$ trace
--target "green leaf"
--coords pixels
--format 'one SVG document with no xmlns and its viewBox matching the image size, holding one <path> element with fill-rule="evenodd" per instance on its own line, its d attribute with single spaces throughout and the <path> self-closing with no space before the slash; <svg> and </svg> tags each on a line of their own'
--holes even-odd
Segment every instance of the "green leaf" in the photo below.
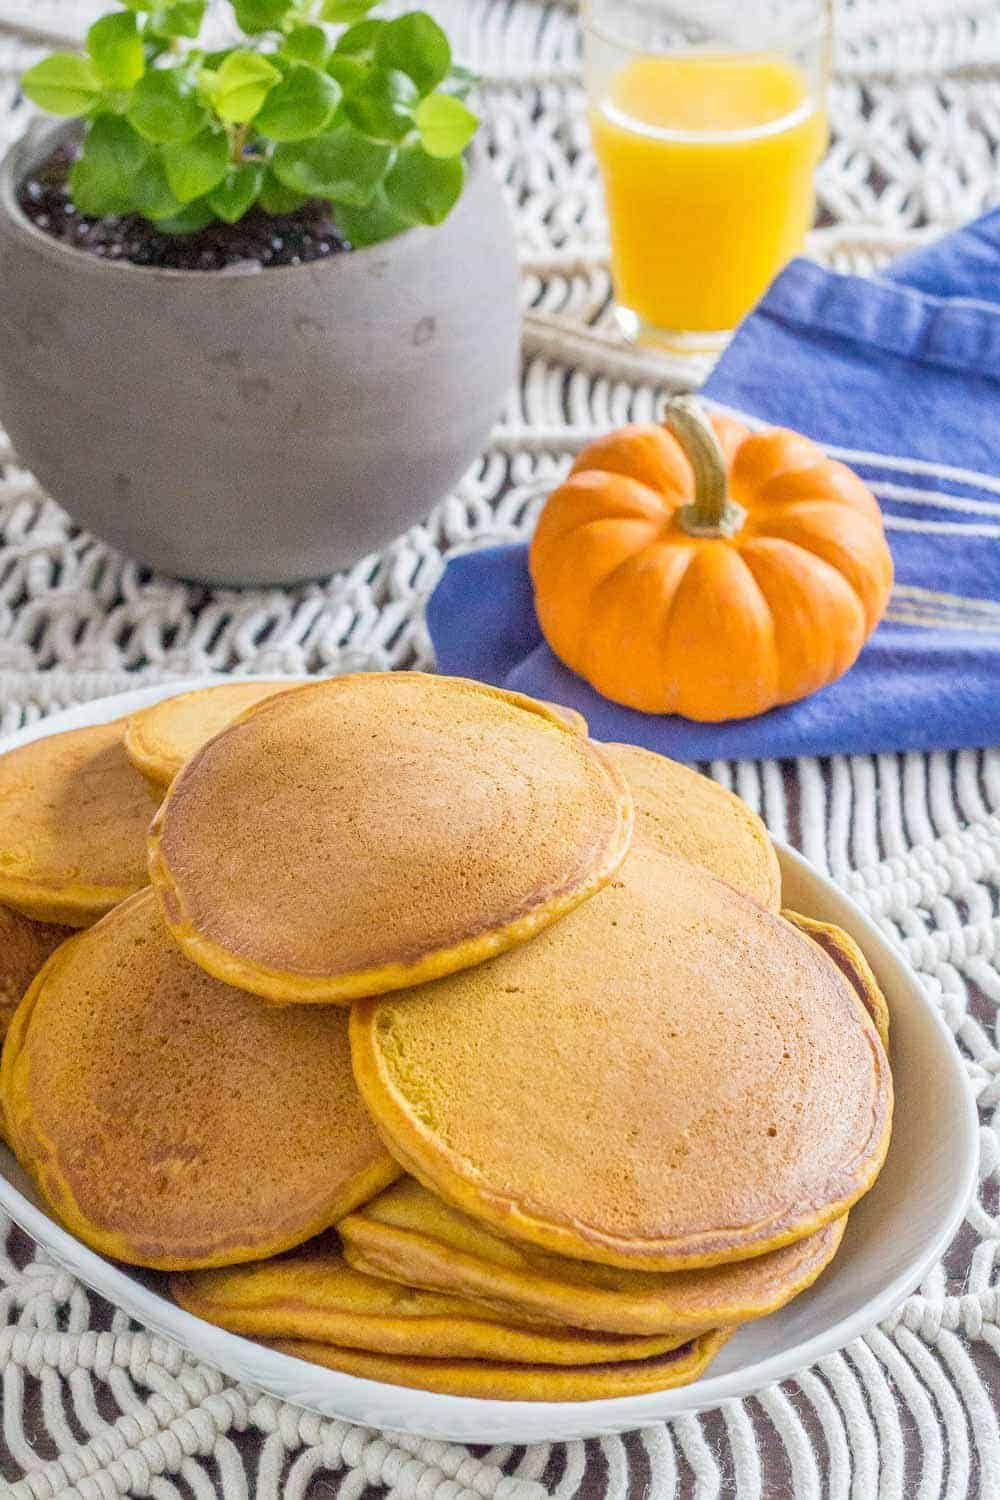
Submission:
<svg viewBox="0 0 1000 1500">
<path fill-rule="evenodd" d="M 404 15 L 386 24 L 377 39 L 376 58 L 384 68 L 399 69 L 412 78 L 422 94 L 430 93 L 445 77 L 451 66 L 451 48 L 446 34 L 427 12 L 416 11 Z"/>
<path fill-rule="evenodd" d="M 142 42 L 134 15 L 126 11 L 106 15 L 93 23 L 86 35 L 87 50 L 102 81 L 109 87 L 115 89 L 130 89 L 145 72 L 145 57 Z"/>
<path fill-rule="evenodd" d="M 233 7 L 238 26 L 245 33 L 251 35 L 270 30 L 279 29 L 287 13 L 291 9 L 292 0 L 233 0 Z"/>
<path fill-rule="evenodd" d="M 362 248 L 391 238 L 411 227 L 408 221 L 402 218 L 392 210 L 386 200 L 383 190 L 379 188 L 369 204 L 361 208 L 338 204 L 336 211 L 336 223 L 341 231 L 355 248 Z"/>
<path fill-rule="evenodd" d="M 225 121 L 233 123 L 245 123 L 254 119 L 271 89 L 281 77 L 279 70 L 259 54 L 244 50 L 235 50 L 226 57 L 216 73 L 213 88 L 213 100 L 217 114 Z"/>
<path fill-rule="evenodd" d="M 161 232 L 173 235 L 183 235 L 196 233 L 213 221 L 215 216 L 207 200 L 197 200 L 168 216 L 159 218 L 156 222 L 156 228 Z"/>
<path fill-rule="evenodd" d="M 280 215 L 292 213 L 303 206 L 309 200 L 308 195 L 294 191 L 283 184 L 275 175 L 272 169 L 269 167 L 265 170 L 258 200 L 261 208 L 267 213 L 273 215 Z"/>
<path fill-rule="evenodd" d="M 71 166 L 67 181 L 72 202 L 79 213 L 88 217 L 99 218 L 128 214 L 132 206 L 131 194 L 117 180 L 109 182 L 100 166 L 95 164 L 84 152 Z"/>
<path fill-rule="evenodd" d="M 378 1 L 376 0 L 324 0 L 320 13 L 323 20 L 331 23 L 352 25 L 362 20 Z"/>
<path fill-rule="evenodd" d="M 408 75 L 397 70 L 373 68 L 364 84 L 355 88 L 345 103 L 345 113 L 349 121 L 358 130 L 376 139 L 396 142 L 402 140 L 415 126 L 414 112 L 419 96 L 416 86 Z"/>
<path fill-rule="evenodd" d="M 162 159 L 170 189 L 179 203 L 186 204 L 211 192 L 224 178 L 229 161 L 229 143 L 225 132 L 217 128 L 209 128 L 188 142 L 165 145 L 162 149 Z"/>
<path fill-rule="evenodd" d="M 349 124 L 305 142 L 277 146 L 272 161 L 273 172 L 284 186 L 308 197 L 320 197 L 360 207 L 370 202 L 392 159 L 394 148 L 370 140 L 353 130 Z"/>
<path fill-rule="evenodd" d="M 85 139 L 85 152 L 95 160 L 99 158 L 106 164 L 108 170 L 114 170 L 123 182 L 128 182 L 146 163 L 151 153 L 149 145 L 133 128 L 124 117 L 109 113 L 101 113 L 94 118 L 87 131 Z"/>
<path fill-rule="evenodd" d="M 222 180 L 208 196 L 208 206 L 217 217 L 230 224 L 237 222 L 244 215 L 257 199 L 263 183 L 264 169 L 260 163 L 248 161 L 242 164 L 229 166 Z"/>
<path fill-rule="evenodd" d="M 354 92 L 358 87 L 363 85 L 368 75 L 368 68 L 365 62 L 351 56 L 335 52 L 326 62 L 326 72 L 340 84 L 344 97 Z"/>
<path fill-rule="evenodd" d="M 389 23 L 377 18 L 363 21 L 345 31 L 338 39 L 335 45 L 335 54 L 347 55 L 369 60 L 373 60 L 379 36 Z"/>
<path fill-rule="evenodd" d="M 54 53 L 42 60 L 24 73 L 20 84 L 26 97 L 44 110 L 57 115 L 78 115 L 86 113 L 100 98 L 102 91 L 101 81 L 92 61 L 72 53 Z"/>
<path fill-rule="evenodd" d="M 206 0 L 176 0 L 176 2 L 155 10 L 149 20 L 149 30 L 154 35 L 168 40 L 178 36 L 193 39 L 198 37 L 204 18 L 206 7 Z"/>
<path fill-rule="evenodd" d="M 161 36 L 153 30 L 153 17 L 149 15 L 143 23 L 141 33 L 147 70 L 170 49 L 170 40 Z"/>
<path fill-rule="evenodd" d="M 255 119 L 255 128 L 266 137 L 279 142 L 297 141 L 319 134 L 329 122 L 341 98 L 341 88 L 334 79 L 310 64 L 297 62 L 290 65 L 287 75 L 272 88 Z"/>
<path fill-rule="evenodd" d="M 423 99 L 416 110 L 416 121 L 423 148 L 431 157 L 444 158 L 460 155 L 474 135 L 479 123 L 477 116 L 471 112 L 461 100 L 445 93 L 434 93 Z"/>
<path fill-rule="evenodd" d="M 170 144 L 190 140 L 209 125 L 209 115 L 199 97 L 193 80 L 180 68 L 150 70 L 135 85 L 126 115 L 133 127 L 147 140 L 155 144 Z"/>
<path fill-rule="evenodd" d="M 324 66 L 330 53 L 329 39 L 322 26 L 311 24 L 301 24 L 293 27 L 285 37 L 280 50 L 282 55 L 291 61 L 301 61 L 320 67 Z"/>
<path fill-rule="evenodd" d="M 150 11 L 156 8 L 156 0 L 120 0 L 120 3 L 128 10 L 134 13 L 138 13 Z"/>
<path fill-rule="evenodd" d="M 70 171 L 69 182 L 72 201 L 80 213 L 95 217 L 124 214 L 132 209 L 132 182 L 149 158 L 150 148 L 122 117 L 111 114 L 99 114 L 88 128 L 81 155 Z"/>
<path fill-rule="evenodd" d="M 446 219 L 460 196 L 464 180 L 464 165 L 460 156 L 442 159 L 430 156 L 421 146 L 416 145 L 401 149 L 384 183 L 386 197 L 391 208 L 409 223 L 437 225 Z"/>
<path fill-rule="evenodd" d="M 211 112 L 214 107 L 214 96 L 217 83 L 217 68 L 204 62 L 195 66 L 194 76 L 197 93 L 207 112 Z"/>
<path fill-rule="evenodd" d="M 183 208 L 170 189 L 163 162 L 158 154 L 152 154 L 132 181 L 132 198 L 136 210 L 145 217 L 154 222 L 179 214 Z"/>
</svg>

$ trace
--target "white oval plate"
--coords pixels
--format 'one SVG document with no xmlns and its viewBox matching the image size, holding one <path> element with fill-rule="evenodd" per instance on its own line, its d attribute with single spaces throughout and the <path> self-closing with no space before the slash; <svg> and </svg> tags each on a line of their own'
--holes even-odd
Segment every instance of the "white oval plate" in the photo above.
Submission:
<svg viewBox="0 0 1000 1500">
<path fill-rule="evenodd" d="M 156 1276 L 119 1265 L 91 1251 L 51 1218 L 10 1152 L 0 1144 L 0 1206 L 63 1266 L 128 1314 L 233 1378 L 320 1413 L 371 1426 L 459 1442 L 491 1443 L 566 1440 L 632 1429 L 663 1418 L 713 1408 L 723 1401 L 748 1395 L 842 1347 L 894 1310 L 938 1259 L 959 1228 L 977 1179 L 978 1121 L 966 1075 L 953 1040 L 912 973 L 859 909 L 794 851 L 781 848 L 785 904 L 805 914 L 838 923 L 854 935 L 864 949 L 886 994 L 892 1017 L 892 1060 L 896 1093 L 895 1127 L 887 1163 L 874 1189 L 851 1214 L 842 1250 L 818 1284 L 782 1311 L 740 1329 L 700 1381 L 679 1390 L 581 1403 L 500 1402 L 438 1395 L 374 1382 L 312 1366 L 218 1329 L 176 1307 Z M 219 680 L 204 678 L 121 694 L 56 714 L 2 742 L 1 751 L 57 731 L 111 720 L 173 693 Z"/>
</svg>

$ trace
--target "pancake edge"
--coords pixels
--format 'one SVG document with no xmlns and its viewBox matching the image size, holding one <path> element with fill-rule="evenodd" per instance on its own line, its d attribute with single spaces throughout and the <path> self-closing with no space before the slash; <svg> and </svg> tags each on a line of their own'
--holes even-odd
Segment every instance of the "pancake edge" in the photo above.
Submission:
<svg viewBox="0 0 1000 1500">
<path fill-rule="evenodd" d="M 159 800 L 186 762 L 167 755 L 157 748 L 156 743 L 145 736 L 145 725 L 154 712 L 167 704 L 197 697 L 234 684 L 241 685 L 256 680 L 233 677 L 230 682 L 219 682 L 163 698 L 136 711 L 126 718 L 123 740 L 126 755 L 134 767 L 146 780 L 151 792 Z M 280 692 L 283 687 L 282 679 L 274 679 L 276 691 Z M 285 679 L 296 687 L 303 684 L 302 679 Z"/>
<path fill-rule="evenodd" d="M 121 886 L 37 880 L 27 877 L 7 875 L 0 872 L 0 903 L 27 917 L 39 921 L 81 929 L 89 927 L 122 902 L 146 888 L 148 880 Z M 78 734 L 90 729 L 106 728 L 116 725 L 122 726 L 123 734 L 127 719 L 119 718 L 39 737 L 15 748 L 15 753 L 63 734 Z"/>
<path fill-rule="evenodd" d="M 535 1274 L 551 1291 L 548 1298 L 531 1285 L 531 1272 L 484 1263 L 474 1254 L 445 1247 L 448 1263 L 458 1272 L 460 1284 L 447 1283 L 437 1271 L 438 1254 L 425 1248 L 434 1237 L 369 1219 L 361 1209 L 338 1223 L 345 1260 L 358 1271 L 448 1295 L 480 1298 L 512 1316 L 545 1317 L 596 1332 L 635 1335 L 680 1331 L 691 1338 L 719 1325 L 732 1326 L 753 1321 L 779 1310 L 807 1289 L 827 1270 L 840 1249 L 847 1222 L 846 1215 L 803 1239 L 829 1238 L 797 1276 L 776 1296 L 756 1302 L 715 1306 L 700 1317 L 682 1314 L 669 1305 L 667 1290 L 659 1298 L 560 1284 L 556 1276 L 539 1270 Z M 621 1305 L 608 1314 L 605 1299 L 620 1299 Z M 404 1271 L 400 1251 L 409 1255 Z M 560 1311 L 554 1311 L 554 1302 L 561 1301 Z"/>
<path fill-rule="evenodd" d="M 402 1172 L 389 1154 L 347 1182 L 333 1201 L 303 1227 L 251 1245 L 222 1247 L 214 1251 L 200 1250 L 161 1253 L 140 1246 L 120 1232 L 98 1226 L 86 1215 L 71 1187 L 57 1171 L 58 1149 L 33 1123 L 17 1091 L 25 1043 L 36 1004 L 48 979 L 72 958 L 76 948 L 89 937 L 92 929 L 76 934 L 57 949 L 36 976 L 16 1010 L 0 1058 L 0 1112 L 9 1146 L 61 1223 L 82 1242 L 102 1254 L 144 1268 L 169 1271 L 207 1269 L 265 1259 L 306 1242 L 395 1182 Z M 145 889 L 129 899 L 134 903 L 146 896 Z"/>
<path fill-rule="evenodd" d="M 589 725 L 584 715 L 579 710 L 567 705 L 563 705 L 552 700 L 539 699 L 543 705 L 557 714 L 571 731 L 585 738 L 589 738 Z"/>
<path fill-rule="evenodd" d="M 813 941 L 854 987 L 861 1002 L 872 1019 L 887 1056 L 890 1044 L 890 1011 L 883 992 L 865 955 L 853 937 L 838 925 L 807 917 L 786 907 L 780 915 L 801 933 Z M 828 949 L 822 940 L 822 935 L 830 935 L 843 963 Z"/>
<path fill-rule="evenodd" d="M 521 1366 L 490 1361 L 421 1359 L 375 1355 L 310 1341 L 266 1340 L 266 1346 L 286 1355 L 381 1383 L 476 1399 L 581 1402 L 661 1391 L 692 1383 L 701 1376 L 734 1330 L 715 1330 L 694 1340 L 690 1354 L 680 1359 L 667 1355 L 617 1365 L 613 1364 L 570 1367 L 529 1365 Z M 531 1382 L 547 1386 L 539 1395 L 532 1394 Z"/>
<path fill-rule="evenodd" d="M 740 887 L 734 886 L 742 894 L 777 915 L 781 909 L 782 881 L 780 864 L 772 840 L 762 819 L 738 794 L 711 778 L 703 775 L 690 766 L 642 746 L 620 741 L 598 742 L 600 747 L 612 750 L 637 751 L 654 759 L 663 760 L 700 781 L 708 781 L 723 800 L 736 808 L 744 824 L 752 831 L 754 844 L 762 853 L 761 873 L 764 878 L 762 893 L 750 892 Z M 634 837 L 637 843 L 646 843 L 638 829 Z"/>
<path fill-rule="evenodd" d="M 475 1316 L 474 1307 L 461 1312 L 408 1315 L 357 1313 L 339 1309 L 325 1313 L 293 1298 L 274 1297 L 270 1304 L 244 1308 L 199 1292 L 196 1273 L 179 1273 L 170 1278 L 170 1294 L 185 1311 L 227 1331 L 244 1337 L 303 1340 L 392 1355 L 495 1360 L 517 1364 L 548 1364 L 564 1368 L 599 1363 L 618 1363 L 656 1357 L 688 1343 L 693 1335 L 684 1330 L 667 1330 L 651 1334 L 619 1334 L 564 1325 L 496 1320 Z M 320 1326 L 335 1324 L 340 1330 L 332 1336 Z"/>
<path fill-rule="evenodd" d="M 634 814 L 631 792 L 623 775 L 600 751 L 601 747 L 570 726 L 557 709 L 524 695 L 461 678 L 440 677 L 425 673 L 412 673 L 407 676 L 461 684 L 535 714 L 550 723 L 569 738 L 589 745 L 610 783 L 618 804 L 618 824 L 601 861 L 584 879 L 502 925 L 429 952 L 413 962 L 393 962 L 363 970 L 327 975 L 294 975 L 235 954 L 199 930 L 186 912 L 182 897 L 162 850 L 163 832 L 171 802 L 182 779 L 197 763 L 203 751 L 198 751 L 174 782 L 153 818 L 148 838 L 149 873 L 166 925 L 186 957 L 214 977 L 274 1004 L 335 1004 L 349 1007 L 355 1000 L 410 988 L 477 965 L 524 943 L 587 900 L 608 884 L 626 857 L 632 841 Z M 216 740 L 267 708 L 275 701 L 267 698 L 240 715 Z M 323 679 L 294 688 L 281 699 L 339 679 Z M 389 675 L 380 673 L 348 674 L 352 680 Z"/>
<path fill-rule="evenodd" d="M 33 920 L 80 929 L 88 928 L 126 900 L 148 888 L 148 880 L 141 883 L 118 887 L 96 885 L 52 884 L 15 877 L 0 875 L 0 903 Z"/>
<path fill-rule="evenodd" d="M 891 1138 L 894 1094 L 889 1062 L 873 1021 L 846 976 L 833 964 L 857 1022 L 861 1027 L 872 1055 L 877 1086 L 872 1128 L 864 1147 L 853 1160 L 838 1167 L 829 1180 L 830 1198 L 804 1207 L 805 1211 L 789 1222 L 787 1211 L 762 1221 L 656 1240 L 631 1240 L 599 1231 L 579 1220 L 557 1220 L 536 1214 L 499 1190 L 483 1187 L 476 1167 L 436 1140 L 414 1117 L 387 1074 L 374 1041 L 373 1013 L 381 998 L 375 994 L 352 1006 L 349 1024 L 353 1072 L 361 1096 L 388 1150 L 408 1173 L 448 1203 L 516 1243 L 543 1248 L 568 1257 L 627 1269 L 665 1271 L 701 1268 L 754 1257 L 805 1238 L 846 1213 L 874 1184 L 884 1164 Z M 776 914 L 769 914 L 775 923 L 783 920 Z"/>
</svg>

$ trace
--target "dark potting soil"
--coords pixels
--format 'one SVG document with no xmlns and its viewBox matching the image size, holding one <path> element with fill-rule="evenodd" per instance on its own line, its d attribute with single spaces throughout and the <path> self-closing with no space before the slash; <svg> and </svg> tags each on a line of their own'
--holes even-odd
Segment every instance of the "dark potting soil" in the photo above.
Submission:
<svg viewBox="0 0 1000 1500">
<path fill-rule="evenodd" d="M 263 267 L 297 266 L 352 248 L 331 218 L 329 204 L 316 199 L 291 214 L 271 216 L 254 207 L 237 224 L 214 223 L 191 235 L 169 235 L 138 215 L 92 219 L 77 212 L 69 198 L 67 178 L 74 157 L 70 150 L 61 147 L 20 184 L 17 195 L 20 208 L 36 227 L 52 237 L 94 257 L 158 268 L 210 271 L 247 263 Z"/>
</svg>

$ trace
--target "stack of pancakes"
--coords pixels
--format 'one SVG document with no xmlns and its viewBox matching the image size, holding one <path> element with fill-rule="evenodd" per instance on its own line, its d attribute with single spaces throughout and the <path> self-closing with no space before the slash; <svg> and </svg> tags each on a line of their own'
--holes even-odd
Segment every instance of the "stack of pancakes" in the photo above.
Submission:
<svg viewBox="0 0 1000 1500">
<path fill-rule="evenodd" d="M 505 1399 L 581 1400 L 662 1389 L 695 1380 L 737 1325 L 773 1312 L 811 1285 L 838 1252 L 850 1207 L 873 1185 L 888 1148 L 892 1106 L 886 1006 L 862 953 L 844 932 L 781 909 L 779 865 L 762 823 L 737 797 L 688 769 L 636 747 L 593 744 L 576 713 L 468 681 L 410 674 L 361 674 L 307 685 L 239 683 L 179 696 L 123 721 L 37 740 L 0 758 L 0 1102 L 7 1139 L 55 1213 L 87 1245 L 132 1264 L 167 1271 L 178 1303 L 215 1324 L 333 1369 L 437 1392 Z"/>
</svg>

